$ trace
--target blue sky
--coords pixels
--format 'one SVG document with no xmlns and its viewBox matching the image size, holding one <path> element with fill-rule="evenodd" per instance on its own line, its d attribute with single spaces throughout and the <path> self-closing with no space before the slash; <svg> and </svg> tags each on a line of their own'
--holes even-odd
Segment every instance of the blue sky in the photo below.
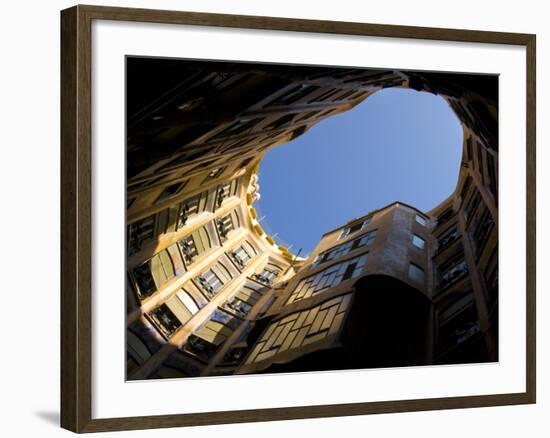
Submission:
<svg viewBox="0 0 550 438">
<path fill-rule="evenodd" d="M 351 110 L 324 120 L 293 141 L 270 150 L 261 162 L 259 176 L 261 199 L 256 203 L 266 232 L 274 234 L 296 252 L 303 247 L 301 256 L 308 255 L 318 242 L 322 234 L 368 212 L 396 201 L 404 202 L 425 211 L 431 209 L 451 194 L 456 185 L 462 151 L 462 131 L 459 121 L 447 103 L 439 96 L 407 89 L 390 88 L 379 91 Z"/>
</svg>

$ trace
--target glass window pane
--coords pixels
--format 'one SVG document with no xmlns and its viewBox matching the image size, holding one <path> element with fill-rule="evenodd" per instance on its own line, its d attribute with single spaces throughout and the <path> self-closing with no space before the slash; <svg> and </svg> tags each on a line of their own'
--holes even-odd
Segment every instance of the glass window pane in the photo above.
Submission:
<svg viewBox="0 0 550 438">
<path fill-rule="evenodd" d="M 416 222 L 423 226 L 426 226 L 427 222 L 425 218 L 417 214 L 415 218 Z"/>
<path fill-rule="evenodd" d="M 413 235 L 412 240 L 413 245 L 420 249 L 423 249 L 425 245 L 425 243 L 424 239 L 417 235 Z"/>
</svg>

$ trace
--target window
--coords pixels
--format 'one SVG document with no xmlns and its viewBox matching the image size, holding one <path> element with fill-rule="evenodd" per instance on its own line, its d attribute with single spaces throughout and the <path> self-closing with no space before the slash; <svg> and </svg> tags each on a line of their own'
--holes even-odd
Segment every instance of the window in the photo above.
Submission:
<svg viewBox="0 0 550 438">
<path fill-rule="evenodd" d="M 370 216 L 362 221 L 356 222 L 351 225 L 346 227 L 342 232 L 340 236 L 340 240 L 360 230 L 365 228 L 369 225 L 372 220 L 372 216 Z"/>
<path fill-rule="evenodd" d="M 373 230 L 360 237 L 360 238 L 353 241 L 352 250 L 363 246 L 367 246 L 371 244 L 375 239 L 377 235 L 378 230 Z"/>
<path fill-rule="evenodd" d="M 197 277 L 197 281 L 199 286 L 206 295 L 211 299 L 217 292 L 217 291 L 223 287 L 223 283 L 220 279 L 212 269 L 210 269 Z"/>
<path fill-rule="evenodd" d="M 418 214 L 416 214 L 415 218 L 416 222 L 423 226 L 426 226 L 427 224 L 427 223 L 426 219 L 422 216 Z"/>
<path fill-rule="evenodd" d="M 226 241 L 231 231 L 236 229 L 240 227 L 240 219 L 236 209 L 230 213 L 220 218 L 216 219 L 216 224 L 220 238 L 222 243 Z"/>
<path fill-rule="evenodd" d="M 215 265 L 195 279 L 195 283 L 208 298 L 212 298 L 232 277 L 230 273 L 227 269 L 221 262 L 217 262 Z"/>
<path fill-rule="evenodd" d="M 223 172 L 225 169 L 225 167 L 217 167 L 219 168 L 215 168 L 210 171 L 203 182 L 218 178 Z"/>
<path fill-rule="evenodd" d="M 170 280 L 175 276 L 175 269 L 173 261 L 171 256 L 167 250 L 164 250 L 159 253 L 150 259 L 150 267 L 151 273 L 157 287 L 159 287 L 166 283 Z"/>
<path fill-rule="evenodd" d="M 255 155 L 244 160 L 240 163 L 239 167 L 244 168 L 245 168 L 255 159 Z"/>
<path fill-rule="evenodd" d="M 475 302 L 472 300 L 461 309 L 455 312 L 440 325 L 438 336 L 438 346 L 439 354 L 443 354 L 457 345 L 461 344 L 475 335 L 480 332 L 480 329 Z"/>
<path fill-rule="evenodd" d="M 262 270 L 259 274 L 254 274 L 253 278 L 263 284 L 267 286 L 271 286 L 275 281 L 282 271 L 282 268 L 278 266 L 271 263 L 268 263 Z"/>
<path fill-rule="evenodd" d="M 466 206 L 464 210 L 465 215 L 468 222 L 471 218 L 472 218 L 481 200 L 481 196 L 479 192 L 477 190 Z"/>
<path fill-rule="evenodd" d="M 425 277 L 424 270 L 420 267 L 413 263 L 409 263 L 409 270 L 408 274 L 411 279 L 418 283 L 423 284 L 425 279 Z"/>
<path fill-rule="evenodd" d="M 444 289 L 454 283 L 468 274 L 467 264 L 464 258 L 462 258 L 451 262 L 441 269 L 440 284 L 440 289 Z"/>
<path fill-rule="evenodd" d="M 244 243 L 233 250 L 228 252 L 228 255 L 230 258 L 236 265 L 239 269 L 243 269 L 246 265 L 249 260 L 256 255 L 256 252 L 250 243 L 246 242 L 242 242 Z"/>
<path fill-rule="evenodd" d="M 138 295 L 140 299 L 146 298 L 154 293 L 157 289 L 159 287 L 170 280 L 175 276 L 175 268 L 171 257 L 167 250 L 163 250 L 147 261 L 133 270 L 133 275 L 138 288 Z"/>
<path fill-rule="evenodd" d="M 261 290 L 262 292 L 263 287 L 252 283 L 253 282 L 248 282 L 230 299 L 245 303 L 251 307 L 255 305 L 262 296 Z"/>
<path fill-rule="evenodd" d="M 185 237 L 178 241 L 178 245 L 183 255 L 184 259 L 187 264 L 191 264 L 198 256 L 198 252 L 193 238 L 191 235 Z"/>
<path fill-rule="evenodd" d="M 300 348 L 316 342 L 322 341 L 326 338 L 339 332 L 342 326 L 347 309 L 352 299 L 352 294 L 346 294 L 325 301 L 312 308 L 289 314 L 269 325 L 255 344 L 247 358 L 245 363 L 258 362 L 272 357 L 276 354 L 295 348 Z"/>
<path fill-rule="evenodd" d="M 143 264 L 137 267 L 133 271 L 133 275 L 136 283 L 138 287 L 138 295 L 140 299 L 145 298 L 153 294 L 156 290 L 156 286 L 153 278 L 151 272 L 149 261 L 148 261 Z"/>
<path fill-rule="evenodd" d="M 493 218 L 488 209 L 484 208 L 477 221 L 474 226 L 474 229 L 472 235 L 473 237 L 476 255 L 479 256 L 483 250 L 488 240 L 490 234 L 493 228 L 494 224 Z"/>
<path fill-rule="evenodd" d="M 350 252 L 362 247 L 370 245 L 374 240 L 377 234 L 377 230 L 373 230 L 358 238 L 332 248 L 318 255 L 315 261 L 313 262 L 312 267 L 314 267 L 331 260 L 334 260 L 344 256 Z"/>
<path fill-rule="evenodd" d="M 292 293 L 287 302 L 289 304 L 300 300 L 309 298 L 329 288 L 334 287 L 346 280 L 357 277 L 361 274 L 366 263 L 367 255 L 361 256 L 333 265 L 309 277 L 302 279 L 298 284 Z"/>
<path fill-rule="evenodd" d="M 150 312 L 150 317 L 165 336 L 169 337 L 182 325 L 178 318 L 176 318 L 174 314 L 166 304 L 162 304 L 158 307 Z"/>
<path fill-rule="evenodd" d="M 216 208 L 219 208 L 222 204 L 224 200 L 228 198 L 236 195 L 238 187 L 239 179 L 235 179 L 230 182 L 223 184 L 218 187 L 216 198 Z"/>
<path fill-rule="evenodd" d="M 468 177 L 465 182 L 462 188 L 461 193 L 461 199 L 463 202 L 466 198 L 468 194 L 470 187 L 471 187 L 472 179 L 471 177 Z"/>
<path fill-rule="evenodd" d="M 155 214 L 146 218 L 132 224 L 128 225 L 128 246 L 127 250 L 129 255 L 139 252 L 141 248 L 144 241 L 154 238 L 155 220 Z"/>
<path fill-rule="evenodd" d="M 424 249 L 425 244 L 425 240 L 419 236 L 415 234 L 413 234 L 412 241 L 413 245 L 420 249 Z"/>
<path fill-rule="evenodd" d="M 458 228 L 456 225 L 442 235 L 438 240 L 438 252 L 442 250 L 456 240 L 459 236 L 459 233 Z"/>
<path fill-rule="evenodd" d="M 205 227 L 201 227 L 178 241 L 178 245 L 182 253 L 184 260 L 187 264 L 191 264 L 202 254 L 211 249 L 212 245 L 207 231 Z"/>
<path fill-rule="evenodd" d="M 178 217 L 177 228 L 178 230 L 187 224 L 188 220 L 194 216 L 206 210 L 207 206 L 208 198 L 208 193 L 209 192 L 205 191 L 181 203 L 179 208 Z"/>
<path fill-rule="evenodd" d="M 203 361 L 208 361 L 239 325 L 242 320 L 222 310 L 217 309 L 206 323 L 201 326 L 197 331 L 190 336 L 183 349 L 187 353 L 192 355 Z"/>
<path fill-rule="evenodd" d="M 439 217 L 438 215 L 437 221 L 438 225 L 445 223 L 447 221 L 453 217 L 454 217 L 454 210 L 451 208 L 449 208 L 443 212 Z"/>
<path fill-rule="evenodd" d="M 184 187 L 186 185 L 187 181 L 183 181 L 185 182 L 179 182 L 165 187 L 161 193 L 156 200 L 155 203 L 157 203 L 170 198 L 174 196 L 180 192 Z"/>
<path fill-rule="evenodd" d="M 222 307 L 226 310 L 232 313 L 236 314 L 241 317 L 245 317 L 248 313 L 252 307 L 250 304 L 236 297 L 234 297 L 224 303 Z"/>
<path fill-rule="evenodd" d="M 182 288 L 178 293 L 170 298 L 164 303 L 152 311 L 149 315 L 155 324 L 165 336 L 169 337 L 192 317 L 199 309 L 193 298 Z"/>
</svg>

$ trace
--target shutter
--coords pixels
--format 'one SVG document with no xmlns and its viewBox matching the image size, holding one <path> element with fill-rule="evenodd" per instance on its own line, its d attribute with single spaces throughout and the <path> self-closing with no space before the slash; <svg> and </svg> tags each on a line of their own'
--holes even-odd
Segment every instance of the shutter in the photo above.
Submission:
<svg viewBox="0 0 550 438">
<path fill-rule="evenodd" d="M 174 277 L 175 276 L 175 272 L 174 265 L 170 256 L 167 250 L 163 250 L 158 256 L 159 256 L 161 263 L 165 273 L 166 279 L 168 280 Z"/>
<path fill-rule="evenodd" d="M 218 267 L 220 274 L 223 278 L 223 282 L 225 283 L 231 280 L 233 277 L 230 272 L 223 263 L 219 262 L 215 265 Z"/>
<path fill-rule="evenodd" d="M 199 309 L 196 303 L 193 299 L 188 292 L 182 289 L 176 294 L 180 301 L 186 306 L 189 311 L 193 314 L 198 313 Z"/>
<path fill-rule="evenodd" d="M 191 317 L 193 315 L 189 310 L 180 300 L 177 296 L 173 296 L 173 297 L 166 301 L 165 304 L 182 324 L 185 324 Z"/>
<path fill-rule="evenodd" d="M 160 288 L 167 280 L 159 255 L 155 255 L 150 261 L 150 267 L 151 273 L 157 287 Z"/>
<path fill-rule="evenodd" d="M 168 218 L 166 226 L 166 231 L 167 233 L 175 231 L 178 218 L 178 214 L 179 210 L 178 206 L 173 206 L 168 209 L 167 208 L 168 214 Z"/>
<path fill-rule="evenodd" d="M 243 247 L 250 257 L 252 257 L 257 254 L 257 252 L 254 246 L 247 241 L 244 241 L 242 247 L 243 245 Z"/>
<path fill-rule="evenodd" d="M 203 327 L 196 332 L 195 335 L 212 344 L 218 346 L 225 341 L 226 337 L 211 329 L 208 325 L 208 322 L 207 325 Z"/>
<path fill-rule="evenodd" d="M 199 195 L 198 204 L 197 213 L 200 213 L 206 210 L 207 203 L 208 199 L 208 192 L 204 192 Z"/>
<path fill-rule="evenodd" d="M 232 330 L 223 324 L 216 321 L 211 320 L 207 322 L 206 327 L 207 327 L 211 330 L 217 334 L 222 336 L 226 338 L 232 334 L 233 332 Z"/>
<path fill-rule="evenodd" d="M 205 251 L 210 249 L 212 247 L 209 235 L 207 230 L 206 227 L 202 227 L 199 231 L 205 250 Z"/>
<path fill-rule="evenodd" d="M 169 215 L 169 211 L 170 210 L 166 209 L 158 213 L 156 218 L 155 229 L 155 236 L 158 236 L 165 233 L 167 227 Z"/>
<path fill-rule="evenodd" d="M 237 209 L 236 209 L 232 211 L 231 215 L 233 220 L 234 226 L 235 229 L 240 227 L 240 217 Z"/>
<path fill-rule="evenodd" d="M 197 255 L 202 255 L 206 250 L 203 241 L 201 237 L 200 232 L 203 228 L 200 228 L 200 229 L 193 232 L 191 234 L 192 237 L 197 251 Z"/>
</svg>

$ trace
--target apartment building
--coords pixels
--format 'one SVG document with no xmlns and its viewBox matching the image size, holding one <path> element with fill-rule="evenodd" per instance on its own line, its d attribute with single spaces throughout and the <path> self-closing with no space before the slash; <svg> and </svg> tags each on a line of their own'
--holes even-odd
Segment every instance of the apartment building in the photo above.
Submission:
<svg viewBox="0 0 550 438">
<path fill-rule="evenodd" d="M 127 58 L 127 379 L 136 379 L 338 369 L 493 361 L 498 359 L 498 140 L 495 82 L 484 77 L 380 70 Z M 397 201 L 326 233 L 308 259 L 299 258 L 264 232 L 253 204 L 259 197 L 258 165 L 267 150 L 302 135 L 326 118 L 353 108 L 379 89 L 398 86 L 433 92 L 445 98 L 462 122 L 464 131 L 463 156 L 457 188 L 442 204 L 427 213 Z"/>
</svg>

